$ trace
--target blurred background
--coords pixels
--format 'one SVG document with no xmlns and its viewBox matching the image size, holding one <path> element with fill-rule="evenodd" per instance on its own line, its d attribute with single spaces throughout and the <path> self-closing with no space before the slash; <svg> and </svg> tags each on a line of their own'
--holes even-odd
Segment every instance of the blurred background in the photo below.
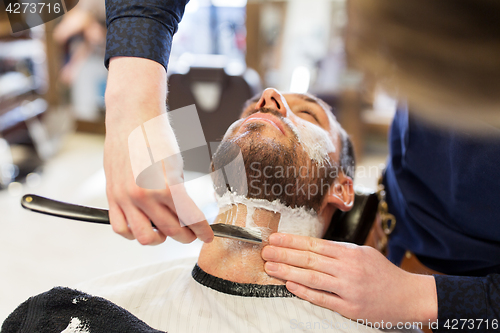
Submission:
<svg viewBox="0 0 500 333">
<path fill-rule="evenodd" d="M 0 10 L 0 323 L 18 305 L 27 298 L 57 285 L 74 286 L 78 283 L 101 275 L 130 267 L 188 255 L 196 255 L 202 244 L 181 245 L 171 241 L 156 247 L 143 247 L 136 242 L 123 239 L 112 232 L 111 227 L 64 220 L 25 211 L 19 206 L 22 195 L 32 193 L 78 204 L 106 207 L 105 180 L 102 164 L 105 108 L 104 99 L 107 72 L 103 63 L 106 30 L 104 0 L 80 0 L 76 7 L 62 17 L 41 26 L 13 34 L 4 7 Z M 168 73 L 169 79 L 168 107 L 172 110 L 191 104 L 196 104 L 207 142 L 219 141 L 227 128 L 238 116 L 245 101 L 266 87 L 275 87 L 282 91 L 309 92 L 317 95 L 333 106 L 336 116 L 353 139 L 357 156 L 356 184 L 375 189 L 387 155 L 387 133 L 397 103 L 382 91 L 375 81 L 348 67 L 344 49 L 343 33 L 347 18 L 345 0 L 300 0 L 278 1 L 233 0 L 191 0 L 187 6 L 184 17 L 174 38 Z M 208 161 L 199 161 L 195 155 L 186 162 L 187 173 L 195 176 L 208 170 Z M 214 206 L 209 183 L 203 188 L 187 188 L 195 195 L 205 198 L 206 210 Z"/>
</svg>

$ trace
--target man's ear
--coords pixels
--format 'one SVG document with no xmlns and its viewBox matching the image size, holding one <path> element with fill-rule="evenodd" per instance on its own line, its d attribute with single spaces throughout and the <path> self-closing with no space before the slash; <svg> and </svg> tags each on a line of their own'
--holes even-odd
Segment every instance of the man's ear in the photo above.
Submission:
<svg viewBox="0 0 500 333">
<path fill-rule="evenodd" d="M 334 181 L 330 187 L 325 199 L 328 204 L 342 211 L 348 211 L 352 208 L 354 201 L 355 195 L 353 185 L 353 180 L 349 177 L 340 172 L 338 177 Z"/>
</svg>

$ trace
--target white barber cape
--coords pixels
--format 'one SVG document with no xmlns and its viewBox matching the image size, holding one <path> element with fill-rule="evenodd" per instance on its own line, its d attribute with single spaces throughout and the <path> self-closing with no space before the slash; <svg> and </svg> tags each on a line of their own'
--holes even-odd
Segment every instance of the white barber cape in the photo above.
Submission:
<svg viewBox="0 0 500 333">
<path fill-rule="evenodd" d="M 362 325 L 345 318 L 338 314 L 300 299 L 290 294 L 284 286 L 264 286 L 239 284 L 221 279 L 205 273 L 196 264 L 197 258 L 189 258 L 145 266 L 102 277 L 79 285 L 78 289 L 95 296 L 100 296 L 126 309 L 155 329 L 172 333 L 185 333 L 194 332 L 213 333 L 286 332 L 380 332 L 379 330 Z M 247 287 L 257 286 L 257 289 Z"/>
</svg>

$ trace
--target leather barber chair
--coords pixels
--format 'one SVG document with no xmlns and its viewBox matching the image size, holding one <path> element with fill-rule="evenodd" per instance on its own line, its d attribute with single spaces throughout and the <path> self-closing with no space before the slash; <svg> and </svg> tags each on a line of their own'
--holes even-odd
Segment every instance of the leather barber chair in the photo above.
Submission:
<svg viewBox="0 0 500 333">
<path fill-rule="evenodd" d="M 337 210 L 332 218 L 332 222 L 326 232 L 324 238 L 329 240 L 354 243 L 358 245 L 364 245 L 376 217 L 379 201 L 377 193 L 369 189 L 355 186 L 355 197 L 353 206 L 350 211 L 344 212 Z"/>
<path fill-rule="evenodd" d="M 236 75 L 228 74 L 223 66 L 204 67 L 200 66 L 191 66 L 188 72 L 184 74 L 173 73 L 169 77 L 169 91 L 167 101 L 169 110 L 175 110 L 195 103 L 206 141 L 212 147 L 214 142 L 220 142 L 227 129 L 239 116 L 246 101 L 261 91 L 260 80 L 258 75 L 255 71 L 248 69 Z M 209 163 L 203 155 L 195 151 L 191 152 L 182 152 L 185 170 L 209 173 Z M 189 132 L 192 128 L 179 129 L 175 129 Z"/>
</svg>

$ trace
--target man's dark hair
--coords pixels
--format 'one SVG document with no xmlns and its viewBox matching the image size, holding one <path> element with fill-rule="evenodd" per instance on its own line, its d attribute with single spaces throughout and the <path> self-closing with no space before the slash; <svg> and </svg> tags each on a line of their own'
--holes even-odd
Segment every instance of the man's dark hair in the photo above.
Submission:
<svg viewBox="0 0 500 333">
<path fill-rule="evenodd" d="M 339 163 L 340 167 L 344 174 L 354 180 L 355 170 L 355 157 L 353 145 L 351 140 L 349 136 L 344 129 L 340 127 L 340 131 L 339 135 L 341 140 L 341 149 L 339 159 Z"/>
</svg>

